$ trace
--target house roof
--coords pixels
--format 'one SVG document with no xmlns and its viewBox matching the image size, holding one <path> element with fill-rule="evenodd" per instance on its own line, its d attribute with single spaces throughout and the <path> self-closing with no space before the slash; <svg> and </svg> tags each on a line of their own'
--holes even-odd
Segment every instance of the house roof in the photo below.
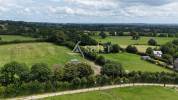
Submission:
<svg viewBox="0 0 178 100">
<path fill-rule="evenodd" d="M 163 54 L 162 51 L 153 51 L 153 52 L 155 55 L 160 54 L 162 55 Z"/>
</svg>

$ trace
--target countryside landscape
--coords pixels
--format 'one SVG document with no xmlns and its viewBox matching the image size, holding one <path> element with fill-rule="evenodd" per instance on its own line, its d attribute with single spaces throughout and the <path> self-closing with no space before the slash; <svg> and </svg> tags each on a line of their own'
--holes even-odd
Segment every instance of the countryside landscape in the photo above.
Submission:
<svg viewBox="0 0 178 100">
<path fill-rule="evenodd" d="M 174 10 L 178 5 L 178 1 L 162 0 L 155 1 L 141 0 L 122 0 L 100 0 L 53 0 L 37 1 L 31 0 L 27 1 L 17 0 L 8 0 L 6 1 L 0 0 L 0 100 L 151 100 L 178 100 L 178 25 L 177 14 Z"/>
</svg>

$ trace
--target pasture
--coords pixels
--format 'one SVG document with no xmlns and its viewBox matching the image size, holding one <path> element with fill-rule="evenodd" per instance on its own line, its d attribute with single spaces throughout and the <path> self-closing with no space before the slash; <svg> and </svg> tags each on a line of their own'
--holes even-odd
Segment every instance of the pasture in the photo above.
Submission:
<svg viewBox="0 0 178 100">
<path fill-rule="evenodd" d="M 177 100 L 178 96 L 178 92 L 174 89 L 168 88 L 159 87 L 145 86 L 134 86 L 136 87 L 131 87 L 119 88 L 107 90 L 99 91 L 90 92 L 86 93 L 73 94 L 69 95 L 64 95 L 62 96 L 50 97 L 42 100 Z"/>
<path fill-rule="evenodd" d="M 138 40 L 133 40 L 131 36 L 111 36 L 107 37 L 104 39 L 100 38 L 102 37 L 96 36 L 91 37 L 93 38 L 99 42 L 102 43 L 111 42 L 113 44 L 117 44 L 121 46 L 123 48 L 125 48 L 129 45 L 135 45 L 140 52 L 145 52 L 145 50 L 149 47 L 155 48 L 157 46 L 151 46 L 147 44 L 148 40 L 152 38 L 156 40 L 159 45 L 161 45 L 171 41 L 177 38 L 163 37 L 142 37 Z"/>
<path fill-rule="evenodd" d="M 121 63 L 124 69 L 130 71 L 136 71 L 151 72 L 163 72 L 161 71 L 168 72 L 173 72 L 169 70 L 161 67 L 154 64 L 152 64 L 143 60 L 141 60 L 140 56 L 135 54 L 125 53 L 118 53 L 116 54 L 102 54 L 104 57 L 110 60 L 115 61 Z"/>
<path fill-rule="evenodd" d="M 155 39 L 159 45 L 161 45 L 171 41 L 177 38 L 169 37 L 142 37 L 138 40 L 133 40 L 131 36 L 111 36 L 107 37 L 104 39 L 102 39 L 102 38 L 98 36 L 94 36 L 93 38 L 97 40 L 99 42 L 105 43 L 106 42 L 110 42 L 114 44 L 125 45 L 130 45 L 134 44 L 143 45 L 147 45 L 148 40 L 151 39 Z"/>
<path fill-rule="evenodd" d="M 0 61 L 0 66 L 4 65 L 4 64 L 9 62 L 12 61 L 16 61 L 20 62 L 25 63 L 30 66 L 31 65 L 35 63 L 37 63 L 41 62 L 49 64 L 50 66 L 54 64 L 64 65 L 66 63 L 72 59 L 77 59 L 81 61 L 86 61 L 80 55 L 76 53 L 72 53 L 72 51 L 67 48 L 62 46 L 58 46 L 50 43 L 19 43 L 21 44 L 17 44 L 1 45 L 0 48 L 0 56 L 1 54 Z"/>
<path fill-rule="evenodd" d="M 27 37 L 19 35 L 0 35 L 1 39 L 1 41 L 8 41 L 21 40 L 35 40 L 35 38 Z"/>
</svg>

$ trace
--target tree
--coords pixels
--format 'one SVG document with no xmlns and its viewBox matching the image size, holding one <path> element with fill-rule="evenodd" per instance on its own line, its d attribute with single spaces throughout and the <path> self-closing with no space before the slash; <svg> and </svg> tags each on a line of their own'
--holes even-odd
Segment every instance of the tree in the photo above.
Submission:
<svg viewBox="0 0 178 100">
<path fill-rule="evenodd" d="M 107 34 L 106 33 L 102 31 L 99 35 L 99 37 L 100 35 L 102 39 L 103 37 L 103 39 L 107 37 Z"/>
<path fill-rule="evenodd" d="M 111 83 L 110 80 L 110 78 L 106 75 L 100 75 L 102 76 L 98 76 L 97 79 L 97 84 L 102 85 L 107 85 Z"/>
<path fill-rule="evenodd" d="M 64 73 L 63 80 L 68 81 L 70 81 L 79 76 L 79 74 L 77 70 L 77 65 L 71 63 L 67 63 L 64 67 Z"/>
<path fill-rule="evenodd" d="M 81 79 L 77 77 L 78 78 L 74 78 L 72 81 L 73 86 L 76 87 L 80 86 L 81 84 Z"/>
<path fill-rule="evenodd" d="M 82 79 L 81 77 L 81 84 L 84 88 L 87 84 L 87 80 L 84 76 Z"/>
<path fill-rule="evenodd" d="M 37 63 L 33 65 L 32 64 L 31 70 L 31 74 L 32 80 L 38 80 L 40 82 L 45 82 L 49 80 L 52 73 L 47 64 L 41 63 Z"/>
<path fill-rule="evenodd" d="M 64 78 L 63 77 L 64 72 L 62 67 L 58 67 L 58 66 L 54 68 L 53 69 L 53 81 L 60 81 Z"/>
<path fill-rule="evenodd" d="M 100 65 L 104 65 L 106 62 L 106 61 L 105 57 L 101 56 L 99 56 L 97 57 L 95 62 Z"/>
<path fill-rule="evenodd" d="M 110 77 L 115 78 L 123 75 L 124 70 L 121 65 L 120 63 L 110 62 L 107 63 L 102 67 L 101 72 L 102 75 L 106 75 Z"/>
<path fill-rule="evenodd" d="M 81 40 L 81 45 L 97 45 L 98 44 L 96 40 L 93 39 L 89 36 L 85 34 L 83 34 L 82 33 L 81 38 L 80 42 Z"/>
<path fill-rule="evenodd" d="M 149 46 L 146 50 L 146 54 L 152 55 L 151 54 L 153 53 L 153 49 L 150 47 Z"/>
<path fill-rule="evenodd" d="M 16 62 L 13 61 L 13 62 L 8 63 L 4 65 L 5 66 L 1 68 L 1 76 L 2 74 L 1 79 L 1 83 L 3 83 L 5 85 L 12 84 L 10 83 L 15 83 L 17 81 L 27 81 L 29 79 L 28 74 L 29 76 L 29 71 L 28 67 L 24 64 L 23 64 Z"/>
<path fill-rule="evenodd" d="M 66 35 L 65 35 L 63 31 L 56 31 L 56 32 L 51 35 L 53 36 L 49 36 L 51 37 L 47 40 L 58 43 L 62 43 L 68 39 Z"/>
<path fill-rule="evenodd" d="M 166 60 L 168 64 L 173 64 L 173 57 L 171 55 L 167 54 L 163 54 L 162 57 L 162 58 Z"/>
<path fill-rule="evenodd" d="M 140 37 L 138 33 L 134 33 L 136 34 L 132 35 L 132 39 L 135 40 L 141 39 L 140 38 Z"/>
<path fill-rule="evenodd" d="M 114 53 L 118 53 L 120 50 L 120 46 L 118 44 L 114 44 L 113 46 L 112 44 L 112 52 Z"/>
<path fill-rule="evenodd" d="M 77 69 L 79 76 L 79 78 L 86 77 L 87 77 L 94 74 L 94 72 L 90 65 L 89 65 L 86 63 L 81 63 L 77 64 Z"/>
<path fill-rule="evenodd" d="M 127 52 L 132 53 L 137 53 L 138 51 L 136 47 L 131 45 L 129 45 L 126 49 Z"/>
<path fill-rule="evenodd" d="M 91 75 L 87 77 L 87 83 L 89 86 L 93 86 L 94 85 L 96 81 L 96 77 L 92 75 Z"/>
<path fill-rule="evenodd" d="M 153 45 L 153 46 L 157 45 L 157 43 L 155 39 L 151 39 L 148 41 L 148 45 Z"/>
</svg>

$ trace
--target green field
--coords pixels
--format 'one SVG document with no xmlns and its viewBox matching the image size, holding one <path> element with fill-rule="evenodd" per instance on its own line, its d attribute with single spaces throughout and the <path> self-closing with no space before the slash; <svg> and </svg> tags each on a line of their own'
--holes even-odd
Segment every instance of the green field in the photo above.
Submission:
<svg viewBox="0 0 178 100">
<path fill-rule="evenodd" d="M 119 53 L 115 54 L 101 54 L 108 59 L 112 60 L 113 61 L 120 62 L 126 70 L 131 71 L 138 71 L 153 72 L 160 72 L 164 71 L 167 72 L 171 72 L 171 71 L 161 67 L 154 64 L 152 64 L 143 60 L 141 60 L 140 56 L 136 55 L 137 54 L 123 53 Z"/>
<path fill-rule="evenodd" d="M 28 65 L 32 65 L 34 63 L 43 62 L 49 64 L 50 66 L 54 64 L 57 64 L 64 65 L 64 64 L 72 59 L 84 60 L 79 54 L 73 53 L 67 48 L 62 46 L 58 46 L 50 43 L 20 43 L 22 44 L 17 44 L 1 45 L 0 48 L 0 54 L 1 58 L 0 59 L 0 64 L 1 66 L 11 61 L 16 61 L 28 64 Z"/>
<path fill-rule="evenodd" d="M 147 45 L 148 40 L 152 38 L 156 40 L 159 45 L 161 45 L 171 41 L 177 38 L 163 37 L 142 37 L 138 40 L 132 40 L 132 37 L 130 36 L 110 36 L 104 39 L 102 39 L 102 38 L 98 36 L 94 36 L 93 38 L 99 42 L 103 43 L 110 42 L 113 44 L 117 44 L 121 46 L 122 48 L 126 48 L 128 45 L 132 45 L 136 44 L 137 49 L 141 52 L 145 52 L 148 47 L 156 48 L 154 47 L 156 46 L 151 46 Z"/>
<path fill-rule="evenodd" d="M 28 37 L 17 35 L 0 35 L 0 36 L 3 42 L 4 41 L 8 41 L 21 40 L 35 40 L 35 38 Z"/>
<path fill-rule="evenodd" d="M 60 96 L 52 97 L 44 99 L 42 100 L 178 100 L 178 93 L 175 89 L 159 87 L 144 86 L 140 87 L 136 86 L 138 87 L 133 87 L 119 88 L 107 90 L 101 91 L 97 91 L 85 93 L 76 94 Z"/>
<path fill-rule="evenodd" d="M 164 44 L 177 38 L 163 37 L 142 37 L 138 40 L 132 40 L 132 37 L 130 36 L 110 36 L 104 39 L 102 39 L 102 38 L 98 36 L 94 36 L 93 38 L 100 42 L 105 43 L 106 42 L 110 42 L 114 44 L 125 45 L 136 44 L 147 45 L 148 40 L 152 38 L 156 40 L 159 45 Z"/>
</svg>

